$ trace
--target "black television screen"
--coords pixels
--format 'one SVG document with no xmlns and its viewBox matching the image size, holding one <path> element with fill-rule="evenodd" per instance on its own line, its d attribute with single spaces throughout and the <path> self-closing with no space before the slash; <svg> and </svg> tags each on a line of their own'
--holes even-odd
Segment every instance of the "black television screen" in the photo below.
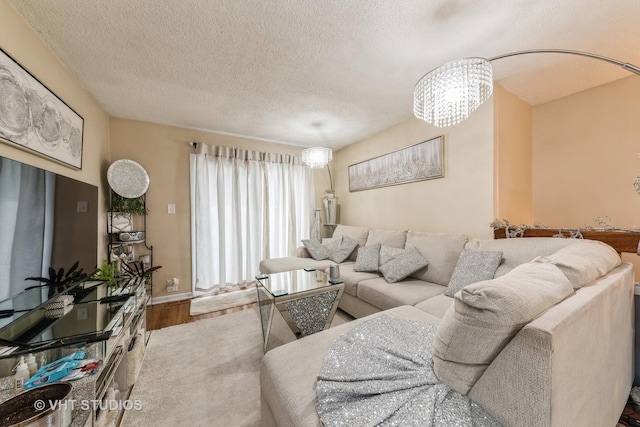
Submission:
<svg viewBox="0 0 640 427">
<path fill-rule="evenodd" d="M 13 297 L 28 287 L 42 284 L 25 278 L 48 276 L 49 267 L 67 270 L 76 262 L 88 274 L 95 270 L 97 262 L 98 187 L 0 156 L 0 301 Z M 37 305 L 44 301 L 33 301 L 27 304 Z M 45 292 L 38 298 L 46 298 Z M 16 309 L 29 307 L 12 307 Z"/>
</svg>

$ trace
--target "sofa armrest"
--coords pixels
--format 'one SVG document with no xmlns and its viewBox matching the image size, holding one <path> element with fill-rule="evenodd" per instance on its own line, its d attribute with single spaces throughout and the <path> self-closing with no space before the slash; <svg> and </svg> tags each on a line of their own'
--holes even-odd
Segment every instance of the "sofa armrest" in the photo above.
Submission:
<svg viewBox="0 0 640 427">
<path fill-rule="evenodd" d="M 305 246 L 300 246 L 296 248 L 296 252 L 295 256 L 302 258 L 311 258 L 311 256 Z"/>
<path fill-rule="evenodd" d="M 615 425 L 626 403 L 633 379 L 633 351 L 634 329 L 633 304 L 633 265 L 624 262 L 604 276 L 581 289 L 524 327 L 495 359 L 471 390 L 469 397 L 506 426 L 529 425 L 558 427 L 569 425 Z"/>
</svg>

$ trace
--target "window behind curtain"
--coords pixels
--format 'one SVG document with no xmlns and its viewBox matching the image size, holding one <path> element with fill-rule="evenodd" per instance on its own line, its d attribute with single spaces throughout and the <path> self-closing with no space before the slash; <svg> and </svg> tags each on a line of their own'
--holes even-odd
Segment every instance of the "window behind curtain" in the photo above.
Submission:
<svg viewBox="0 0 640 427">
<path fill-rule="evenodd" d="M 192 287 L 194 294 L 240 285 L 253 281 L 258 272 L 258 267 L 261 259 L 289 256 L 293 255 L 301 239 L 308 238 L 315 197 L 312 170 L 302 165 L 297 157 L 207 145 L 197 143 L 197 152 L 190 155 L 192 234 Z"/>
</svg>

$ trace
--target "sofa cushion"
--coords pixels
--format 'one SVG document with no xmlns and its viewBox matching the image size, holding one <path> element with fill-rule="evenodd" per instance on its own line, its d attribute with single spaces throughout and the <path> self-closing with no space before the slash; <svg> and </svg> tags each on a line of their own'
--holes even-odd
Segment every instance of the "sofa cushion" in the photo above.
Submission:
<svg viewBox="0 0 640 427">
<path fill-rule="evenodd" d="M 573 285 L 574 289 L 578 289 L 590 283 L 603 276 L 616 267 L 621 264 L 621 259 L 617 252 L 610 246 L 600 241 L 585 240 L 577 243 L 560 249 L 554 253 L 548 256 L 541 256 L 534 259 L 533 262 L 546 262 L 551 263 L 559 267 Z"/>
<path fill-rule="evenodd" d="M 412 248 L 405 251 L 388 262 L 380 266 L 380 271 L 384 276 L 385 280 L 391 283 L 395 283 L 404 279 L 413 273 L 428 265 L 428 263 L 416 248 Z"/>
<path fill-rule="evenodd" d="M 406 230 L 398 231 L 390 230 L 374 229 L 369 230 L 369 231 L 366 243 L 366 246 L 376 244 L 378 243 L 384 245 L 395 248 L 403 248 L 405 247 L 407 232 Z"/>
<path fill-rule="evenodd" d="M 419 280 L 409 279 L 395 283 L 389 283 L 383 278 L 377 278 L 375 279 L 363 280 L 359 282 L 357 290 L 357 297 L 363 301 L 368 303 L 382 310 L 385 310 L 403 305 L 414 305 L 426 299 L 443 293 L 446 288 L 440 285 Z"/>
<path fill-rule="evenodd" d="M 334 249 L 330 252 L 329 259 L 337 263 L 341 263 L 348 259 L 358 245 L 357 241 L 347 236 L 343 236 L 339 245 Z"/>
<path fill-rule="evenodd" d="M 381 245 L 380 253 L 380 257 L 379 264 L 381 265 L 385 264 L 390 261 L 397 256 L 404 252 L 406 250 L 403 248 L 395 248 L 385 245 Z"/>
<path fill-rule="evenodd" d="M 368 245 L 359 249 L 354 268 L 355 271 L 362 272 L 377 272 L 379 268 L 380 253 L 381 243 L 376 244 Z"/>
<path fill-rule="evenodd" d="M 354 252 L 349 256 L 349 260 L 354 261 L 356 260 L 358 247 L 365 246 L 369 232 L 368 228 L 360 227 L 349 226 L 341 224 L 338 224 L 335 229 L 333 233 L 333 237 L 344 236 L 350 237 L 358 242 L 358 246 Z"/>
<path fill-rule="evenodd" d="M 550 255 L 563 247 L 577 243 L 580 240 L 572 239 L 563 239 L 548 237 L 528 237 L 526 238 L 492 239 L 470 239 L 465 248 L 469 249 L 489 251 L 502 251 L 504 267 L 500 266 L 501 272 L 505 269 L 512 269 L 523 263 L 531 262 L 535 257 L 539 256 Z"/>
<path fill-rule="evenodd" d="M 364 280 L 381 278 L 378 273 L 366 272 L 359 272 L 354 270 L 355 264 L 352 262 L 348 262 L 340 264 L 340 278 L 345 284 L 344 292 L 351 295 L 355 297 L 357 296 L 357 289 L 358 283 Z"/>
<path fill-rule="evenodd" d="M 439 326 L 436 336 L 433 356 L 435 373 L 441 381 L 462 394 L 466 395 L 488 366 L 519 330 L 546 310 L 564 299 L 573 293 L 572 285 L 557 266 L 547 263 L 528 263 L 518 267 L 502 277 L 469 285 L 455 295 L 453 304 L 445 314 Z"/>
<path fill-rule="evenodd" d="M 338 249 L 339 246 L 342 242 L 342 236 L 338 236 L 340 237 L 323 238 L 322 240 L 322 244 L 330 253 L 333 252 Z"/>
<path fill-rule="evenodd" d="M 323 244 L 318 241 L 311 239 L 301 240 L 304 246 L 314 260 L 323 260 L 328 259 L 331 254 L 327 248 Z"/>
<path fill-rule="evenodd" d="M 443 318 L 445 314 L 454 301 L 454 298 L 446 295 L 444 293 L 429 298 L 415 305 L 415 307 L 432 315 L 439 318 Z"/>
<path fill-rule="evenodd" d="M 428 266 L 410 275 L 414 278 L 447 286 L 454 270 L 457 260 L 465 245 L 468 239 L 466 235 L 459 234 L 437 233 L 432 233 L 409 231 L 407 237 L 406 248 L 416 247 L 428 262 Z"/>
<path fill-rule="evenodd" d="M 496 271 L 502 260 L 502 251 L 480 251 L 468 249 L 464 249 L 460 255 L 457 262 L 453 273 L 448 285 L 445 295 L 452 297 L 454 294 L 469 284 L 485 280 L 493 279 Z"/>
</svg>

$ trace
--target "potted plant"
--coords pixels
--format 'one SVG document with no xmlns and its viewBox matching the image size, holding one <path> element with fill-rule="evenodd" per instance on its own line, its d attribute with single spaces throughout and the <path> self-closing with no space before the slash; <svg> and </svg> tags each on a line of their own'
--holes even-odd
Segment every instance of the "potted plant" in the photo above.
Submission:
<svg viewBox="0 0 640 427">
<path fill-rule="evenodd" d="M 103 280 L 107 282 L 109 287 L 113 288 L 117 288 L 121 286 L 120 281 L 120 274 L 119 267 L 117 262 L 110 262 L 105 259 L 102 263 L 101 267 L 91 276 L 98 280 Z"/>
<path fill-rule="evenodd" d="M 56 270 L 53 267 L 49 267 L 49 277 L 29 277 L 24 280 L 34 280 L 42 283 L 42 285 L 31 286 L 25 289 L 47 286 L 49 287 L 48 296 L 50 298 L 65 291 L 65 290 L 81 281 L 85 280 L 88 276 L 83 270 L 82 268 L 78 269 L 79 261 L 78 261 L 65 272 L 64 267 Z"/>
<path fill-rule="evenodd" d="M 127 214 L 134 215 L 147 215 L 148 211 L 141 197 L 135 198 L 127 198 L 119 195 L 115 193 L 112 194 L 111 211 L 114 212 Z"/>
<path fill-rule="evenodd" d="M 129 263 L 123 262 L 121 265 L 123 271 L 121 275 L 125 282 L 131 284 L 136 284 L 141 282 L 145 280 L 150 277 L 153 272 L 163 267 L 161 266 L 157 266 L 146 268 L 144 263 L 140 261 L 134 261 Z"/>
</svg>

